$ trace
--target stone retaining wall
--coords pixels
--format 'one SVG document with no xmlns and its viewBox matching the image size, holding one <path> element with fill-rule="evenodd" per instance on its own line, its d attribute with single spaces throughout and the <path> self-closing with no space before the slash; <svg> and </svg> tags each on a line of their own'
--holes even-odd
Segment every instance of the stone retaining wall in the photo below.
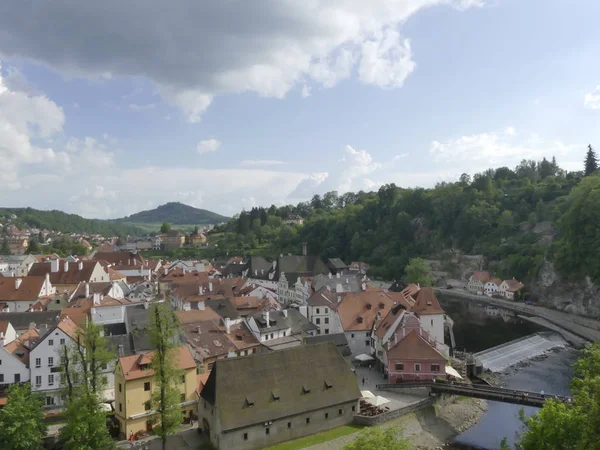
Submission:
<svg viewBox="0 0 600 450">
<path fill-rule="evenodd" d="M 390 411 L 374 416 L 370 416 L 354 415 L 354 423 L 359 425 L 368 426 L 374 426 L 381 423 L 389 421 L 403 415 L 417 411 L 433 405 L 435 400 L 434 398 L 427 398 L 402 408 Z"/>
</svg>

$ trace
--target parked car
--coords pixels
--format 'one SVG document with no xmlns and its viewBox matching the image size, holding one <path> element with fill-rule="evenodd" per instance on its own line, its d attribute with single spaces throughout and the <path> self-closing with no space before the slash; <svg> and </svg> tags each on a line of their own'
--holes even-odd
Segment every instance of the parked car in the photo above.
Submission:
<svg viewBox="0 0 600 450">
<path fill-rule="evenodd" d="M 534 306 L 533 302 L 530 300 L 526 300 L 525 303 L 527 305 Z"/>
</svg>

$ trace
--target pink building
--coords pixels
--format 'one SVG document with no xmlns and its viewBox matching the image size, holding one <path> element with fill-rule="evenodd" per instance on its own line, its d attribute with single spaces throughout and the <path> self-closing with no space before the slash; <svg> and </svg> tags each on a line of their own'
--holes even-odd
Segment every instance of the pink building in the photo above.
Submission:
<svg viewBox="0 0 600 450">
<path fill-rule="evenodd" d="M 385 364 L 387 368 L 390 383 L 395 383 L 408 380 L 430 380 L 438 376 L 445 376 L 445 370 L 446 358 L 429 343 L 426 338 L 421 335 L 422 331 L 419 329 L 408 330 L 404 328 L 396 335 L 399 340 L 395 345 L 390 342 L 388 349 L 384 351 Z M 405 329 L 406 336 L 402 338 Z"/>
</svg>

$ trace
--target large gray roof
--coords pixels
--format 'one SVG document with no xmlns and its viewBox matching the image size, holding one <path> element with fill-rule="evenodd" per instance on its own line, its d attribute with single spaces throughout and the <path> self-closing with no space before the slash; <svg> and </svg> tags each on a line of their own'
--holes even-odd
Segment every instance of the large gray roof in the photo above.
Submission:
<svg viewBox="0 0 600 450">
<path fill-rule="evenodd" d="M 222 429 L 226 431 L 336 405 L 358 400 L 361 396 L 356 378 L 334 343 L 329 343 L 296 347 L 278 351 L 244 357 L 217 360 L 201 394 L 204 400 L 218 408 Z M 274 394 L 280 399 L 275 401 Z M 248 400 L 254 404 L 250 406 Z"/>
</svg>

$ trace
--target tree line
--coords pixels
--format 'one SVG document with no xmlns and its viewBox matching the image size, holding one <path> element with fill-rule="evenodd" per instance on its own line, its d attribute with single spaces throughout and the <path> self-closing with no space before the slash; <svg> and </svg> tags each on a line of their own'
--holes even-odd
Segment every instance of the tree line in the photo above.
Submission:
<svg viewBox="0 0 600 450">
<path fill-rule="evenodd" d="M 64 416 L 66 423 L 60 430 L 59 439 L 65 450 L 109 450 L 118 448 L 110 432 L 118 433 L 118 427 L 102 407 L 104 401 L 103 394 L 107 386 L 105 369 L 118 359 L 102 330 L 102 326 L 88 322 L 85 328 L 77 331 L 74 345 L 65 345 L 60 349 L 61 373 L 63 382 Z M 184 418 L 179 403 L 179 394 L 176 388 L 180 374 L 176 364 L 174 351 L 179 333 L 177 321 L 172 311 L 163 304 L 155 303 L 150 310 L 150 322 L 147 332 L 155 350 L 151 363 L 156 385 L 151 398 L 151 409 L 157 413 L 153 418 L 160 425 L 153 430 L 161 439 L 163 450 L 165 449 L 167 436 L 175 433 Z M 44 419 L 43 401 L 41 396 L 31 390 L 30 383 L 10 385 L 6 406 L 0 409 L 0 448 L 18 450 L 42 450 L 48 427 Z"/>
<path fill-rule="evenodd" d="M 574 277 L 590 276 L 600 281 L 600 260 L 593 259 L 600 249 L 595 230 L 600 216 L 600 195 L 597 156 L 590 145 L 582 171 L 568 172 L 559 167 L 555 159 L 524 160 L 514 168 L 503 167 L 484 171 L 473 176 L 464 173 L 457 182 L 440 182 L 433 188 L 402 188 L 392 184 L 384 185 L 376 192 L 345 193 L 330 192 L 294 206 L 254 208 L 241 214 L 215 231 L 223 234 L 218 243 L 221 253 L 258 253 L 274 256 L 280 253 L 299 252 L 303 242 L 307 242 L 310 253 L 328 257 L 340 257 L 346 261 L 361 260 L 371 264 L 370 275 L 392 279 L 404 276 L 404 270 L 411 258 L 454 250 L 471 254 L 482 254 L 490 260 L 502 262 L 498 269 L 499 275 L 527 280 L 535 277 L 545 261 L 554 261 L 562 273 Z M 283 220 L 296 214 L 304 218 L 303 226 L 285 225 Z M 543 225 L 550 225 L 551 239 L 544 239 Z"/>
</svg>

